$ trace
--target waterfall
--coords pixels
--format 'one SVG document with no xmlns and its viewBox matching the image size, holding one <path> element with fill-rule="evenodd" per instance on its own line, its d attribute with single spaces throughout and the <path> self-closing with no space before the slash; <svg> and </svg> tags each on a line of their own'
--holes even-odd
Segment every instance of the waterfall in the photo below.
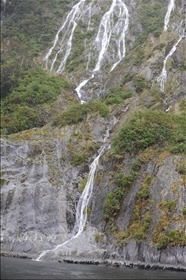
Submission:
<svg viewBox="0 0 186 280">
<path fill-rule="evenodd" d="M 177 47 L 181 40 L 185 37 L 184 32 L 177 42 L 170 51 L 164 60 L 163 67 L 162 71 L 160 75 L 157 79 L 157 81 L 160 85 L 160 88 L 161 92 L 164 92 L 164 84 L 166 83 L 167 79 L 167 74 L 166 65 L 167 61 L 172 55 L 176 50 Z"/>
<path fill-rule="evenodd" d="M 81 92 L 80 91 L 83 86 L 88 83 L 88 81 L 92 79 L 93 77 L 94 79 L 94 74 L 92 74 L 92 76 L 88 79 L 85 80 L 81 82 L 77 88 L 75 89 L 80 100 L 81 104 L 85 103 L 85 102 L 82 98 Z"/>
<path fill-rule="evenodd" d="M 85 102 L 81 97 L 81 89 L 93 78 L 95 73 L 100 71 L 106 57 L 112 57 L 113 63 L 111 66 L 110 72 L 114 70 L 116 67 L 122 60 L 125 56 L 126 50 L 125 43 L 125 39 L 126 33 L 128 29 L 129 23 L 129 13 L 127 7 L 122 0 L 113 0 L 112 3 L 107 12 L 105 12 L 100 21 L 97 34 L 95 40 L 89 45 L 95 48 L 94 52 L 95 64 L 94 68 L 91 72 L 90 78 L 84 80 L 77 86 L 76 91 L 81 103 Z M 82 19 L 84 14 L 88 12 L 87 30 L 90 30 L 91 22 L 91 16 L 92 10 L 93 0 L 86 5 L 86 0 L 80 0 L 77 4 L 73 6 L 71 11 L 67 15 L 66 19 L 58 31 L 56 35 L 54 40 L 53 45 L 49 50 L 44 58 L 46 64 L 46 68 L 51 71 L 56 71 L 56 73 L 60 73 L 64 72 L 67 60 L 71 53 L 73 36 L 79 20 Z M 88 65 L 93 55 L 90 47 L 88 57 L 88 62 L 86 68 L 86 72 L 88 69 Z"/>
<path fill-rule="evenodd" d="M 87 79 L 80 83 L 80 85 L 75 89 L 82 103 L 85 102 L 81 98 L 81 94 L 80 92 L 81 88 L 87 84 L 89 80 L 93 78 L 95 72 L 100 71 L 104 58 L 107 52 L 112 38 L 115 42 L 117 50 L 117 56 L 118 60 L 112 65 L 110 72 L 114 70 L 116 67 L 122 60 L 125 56 L 126 51 L 125 44 L 125 35 L 129 25 L 129 15 L 127 7 L 121 0 L 113 0 L 112 4 L 107 12 L 103 16 L 101 20 L 96 38 L 94 43 L 98 46 L 99 52 L 95 67 L 92 74 L 91 78 Z M 118 19 L 114 23 L 114 17 L 117 13 Z M 119 12 L 116 10 L 119 9 Z"/>
<path fill-rule="evenodd" d="M 50 71 L 52 71 L 59 55 L 61 56 L 61 60 L 60 64 L 57 69 L 56 73 L 61 73 L 64 71 L 67 59 L 71 52 L 73 35 L 76 27 L 77 25 L 76 21 L 81 15 L 81 10 L 84 6 L 85 0 L 81 0 L 75 5 L 74 5 L 72 9 L 68 14 L 65 21 L 58 31 L 55 37 L 53 45 L 49 50 L 44 59 L 46 62 L 46 68 L 48 69 L 49 58 L 51 55 L 55 47 L 58 45 L 59 49 L 56 54 L 52 62 L 50 67 Z M 60 33 L 62 34 L 62 38 L 60 42 Z"/>
<path fill-rule="evenodd" d="M 160 91 L 163 92 L 164 92 L 164 86 L 167 81 L 167 72 L 166 67 L 167 61 L 173 54 L 176 50 L 178 45 L 183 38 L 185 38 L 185 29 L 184 29 L 179 33 L 182 33 L 180 37 L 176 43 L 172 48 L 165 58 L 163 64 L 163 66 L 162 71 L 160 75 L 157 79 L 157 81 L 160 85 Z M 164 21 L 164 31 L 166 31 L 169 23 L 170 17 L 172 11 L 175 7 L 175 0 L 170 0 L 168 7 L 168 8 Z M 183 23 L 183 20 L 182 20 L 179 26 L 177 31 L 179 32 Z"/>
<path fill-rule="evenodd" d="M 164 21 L 164 31 L 167 31 L 168 25 L 169 23 L 172 10 L 174 10 L 175 6 L 175 0 L 170 0 L 169 3 L 168 8 Z"/>
<path fill-rule="evenodd" d="M 119 61 L 115 62 L 111 69 L 111 71 L 117 66 L 120 61 L 124 58 L 125 54 L 125 34 L 128 28 L 129 22 L 129 15 L 128 10 L 125 4 L 120 0 L 113 0 L 112 4 L 110 7 L 109 11 L 106 12 L 103 16 L 100 23 L 98 33 L 96 37 L 95 41 L 98 46 L 101 46 L 98 57 L 96 65 L 93 71 L 94 72 L 99 71 L 101 67 L 102 62 L 104 58 L 104 56 L 107 51 L 109 46 L 110 46 L 111 36 L 114 35 L 116 42 L 117 52 L 118 57 Z M 115 23 L 114 21 L 114 17 L 116 14 L 117 9 L 119 9 L 118 18 Z M 119 37 L 118 39 L 115 38 Z"/>
<path fill-rule="evenodd" d="M 91 198 L 93 190 L 94 182 L 94 177 L 96 169 L 99 163 L 99 159 L 104 152 L 106 150 L 110 149 L 110 145 L 106 143 L 107 140 L 109 136 L 109 130 L 108 128 L 102 145 L 98 152 L 98 155 L 91 164 L 87 182 L 83 192 L 80 197 L 77 205 L 76 212 L 76 219 L 74 227 L 72 233 L 72 237 L 68 240 L 63 243 L 58 245 L 53 249 L 48 250 L 44 250 L 37 258 L 36 261 L 40 261 L 41 258 L 48 253 L 56 251 L 56 250 L 70 242 L 72 240 L 78 237 L 82 232 L 85 226 L 87 219 L 87 207 Z"/>
</svg>

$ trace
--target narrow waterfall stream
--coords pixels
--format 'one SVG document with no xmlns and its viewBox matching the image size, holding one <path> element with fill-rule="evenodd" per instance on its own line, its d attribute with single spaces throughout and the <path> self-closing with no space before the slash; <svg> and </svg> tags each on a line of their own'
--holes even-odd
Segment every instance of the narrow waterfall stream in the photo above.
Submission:
<svg viewBox="0 0 186 280">
<path fill-rule="evenodd" d="M 102 145 L 98 152 L 98 156 L 94 159 L 90 166 L 90 171 L 89 173 L 87 182 L 83 192 L 80 197 L 77 205 L 76 212 L 76 219 L 74 227 L 72 233 L 72 237 L 66 241 L 61 244 L 58 245 L 54 248 L 50 250 L 45 250 L 37 257 L 36 261 L 40 261 L 43 256 L 50 252 L 54 252 L 55 251 L 79 236 L 82 232 L 86 224 L 87 220 L 87 207 L 91 198 L 93 190 L 94 182 L 94 177 L 96 169 L 99 163 L 99 159 L 104 152 L 109 149 L 110 149 L 110 145 L 106 142 L 109 136 L 109 130 L 108 128 Z M 113 125 L 117 122 L 114 120 Z"/>
<path fill-rule="evenodd" d="M 49 68 L 51 72 L 52 71 L 57 60 L 58 56 L 60 56 L 61 61 L 56 71 L 57 73 L 61 73 L 64 71 L 67 59 L 70 54 L 72 46 L 72 41 L 74 32 L 77 25 L 76 21 L 80 16 L 81 18 L 81 10 L 84 6 L 85 0 L 81 0 L 75 5 L 74 5 L 72 9 L 68 14 L 65 21 L 58 31 L 55 37 L 53 45 L 49 50 L 45 57 L 44 56 L 44 61 L 46 61 L 46 68 L 48 69 Z M 49 67 L 49 59 L 53 51 L 56 47 L 57 45 L 59 49 L 56 53 L 51 63 L 51 66 Z M 62 34 L 62 38 L 60 38 L 60 34 Z"/>
<path fill-rule="evenodd" d="M 113 0 L 112 4 L 109 9 L 103 16 L 100 23 L 97 36 L 96 35 L 95 43 L 102 47 L 100 47 L 98 58 L 94 69 L 93 72 L 99 71 L 101 67 L 102 62 L 110 44 L 111 38 L 113 35 L 116 40 L 117 54 L 119 60 L 115 62 L 111 69 L 111 71 L 115 68 L 125 55 L 125 34 L 128 28 L 129 22 L 129 15 L 128 10 L 125 4 L 120 0 Z M 116 15 L 116 11 L 117 11 L 118 15 L 118 19 L 114 22 L 114 16 Z M 118 8 L 119 10 L 119 14 L 118 12 Z"/>
<path fill-rule="evenodd" d="M 166 65 L 167 61 L 172 55 L 176 50 L 177 47 L 180 42 L 185 36 L 184 32 L 177 42 L 172 48 L 164 60 L 163 67 L 162 71 L 160 75 L 157 79 L 157 81 L 160 85 L 160 88 L 161 92 L 164 92 L 164 86 L 167 80 L 167 74 Z"/>
<path fill-rule="evenodd" d="M 94 74 L 92 74 L 92 76 L 88 79 L 85 80 L 81 82 L 77 88 L 75 89 L 79 98 L 79 99 L 81 103 L 82 104 L 86 102 L 82 99 L 81 91 L 80 93 L 80 91 L 82 87 L 86 85 L 89 81 L 90 80 L 93 78 L 94 78 Z"/>
<path fill-rule="evenodd" d="M 179 38 L 175 45 L 172 48 L 165 58 L 163 63 L 163 67 L 160 75 L 157 79 L 157 81 L 160 85 L 160 91 L 163 92 L 164 92 L 164 88 L 165 84 L 167 81 L 167 74 L 166 65 L 168 60 L 173 54 L 176 50 L 178 45 L 183 38 L 185 38 L 185 27 L 181 33 L 183 34 L 179 37 Z M 168 31 L 167 30 L 169 23 L 172 10 L 174 10 L 175 6 L 175 0 L 170 0 L 168 7 L 167 12 L 165 16 L 164 23 L 164 31 Z M 180 31 L 182 27 L 183 21 L 181 21 L 181 23 L 178 28 L 177 32 L 180 33 L 178 32 Z"/>
<path fill-rule="evenodd" d="M 172 10 L 174 10 L 175 6 L 175 0 L 170 0 L 169 3 L 168 8 L 164 21 L 164 31 L 167 31 L 168 25 L 169 23 Z"/>
</svg>

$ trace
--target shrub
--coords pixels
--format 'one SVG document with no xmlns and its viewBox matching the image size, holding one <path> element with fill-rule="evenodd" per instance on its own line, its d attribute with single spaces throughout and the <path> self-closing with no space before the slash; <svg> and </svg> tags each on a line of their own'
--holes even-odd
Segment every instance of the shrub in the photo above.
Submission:
<svg viewBox="0 0 186 280">
<path fill-rule="evenodd" d="M 2 121 L 3 133 L 6 134 L 16 133 L 20 131 L 29 129 L 33 127 L 36 127 L 44 125 L 43 124 L 38 115 L 38 113 L 36 109 L 28 107 L 29 106 L 24 105 L 22 106 L 17 106 L 16 110 L 9 116 L 6 116 L 8 115 L 2 117 Z"/>
<path fill-rule="evenodd" d="M 150 189 L 149 188 L 146 188 L 142 189 L 142 190 L 138 192 L 138 197 L 142 199 L 146 199 L 145 200 L 149 198 L 150 193 Z"/>
<path fill-rule="evenodd" d="M 119 86 L 118 86 L 110 90 L 110 92 L 103 98 L 105 99 L 103 99 L 106 105 L 119 104 L 125 102 L 123 101 L 131 97 L 132 95 L 132 93 L 131 92 L 127 92 L 123 91 L 121 87 Z"/>
<path fill-rule="evenodd" d="M 182 211 L 183 215 L 186 215 L 186 207 L 183 207 Z"/>
<path fill-rule="evenodd" d="M 170 230 L 169 232 L 160 238 L 157 244 L 157 249 L 159 250 L 164 249 L 170 244 L 172 246 L 176 246 L 174 245 L 180 244 L 181 246 L 185 246 L 186 244 L 186 236 L 182 234 L 182 233 L 177 230 Z"/>
<path fill-rule="evenodd" d="M 139 36 L 137 40 L 137 43 L 140 44 L 144 43 L 144 42 L 150 33 L 154 33 L 152 34 L 156 37 L 159 36 L 161 30 L 162 30 L 164 22 L 164 17 L 166 12 L 166 8 L 164 5 L 162 8 L 162 4 L 155 2 L 157 1 L 149 3 L 149 1 L 142 1 L 141 6 L 140 16 L 142 28 L 143 30 Z"/>
<path fill-rule="evenodd" d="M 176 153 L 186 153 L 186 114 L 174 115 L 168 114 L 164 112 L 160 111 L 156 111 L 144 110 L 135 113 L 129 120 L 119 131 L 117 136 L 113 139 L 113 143 L 112 147 L 115 154 L 122 152 L 135 153 L 139 152 L 140 150 L 144 150 L 148 147 L 152 146 L 156 144 L 160 145 L 169 144 L 168 146 L 171 152 Z"/>
<path fill-rule="evenodd" d="M 104 218 L 107 220 L 111 219 L 114 215 L 115 216 L 119 213 L 120 209 L 120 204 L 124 195 L 126 190 L 129 189 L 133 182 L 136 178 L 138 174 L 138 173 L 131 170 L 128 174 L 118 173 L 114 176 L 115 183 L 117 187 L 110 193 L 107 196 L 104 203 Z"/>
<path fill-rule="evenodd" d="M 139 76 L 135 76 L 133 80 L 135 88 L 136 88 L 136 92 L 139 93 L 143 91 L 144 89 L 149 88 L 149 86 L 145 79 Z"/>
<path fill-rule="evenodd" d="M 88 178 L 88 173 L 84 178 L 80 180 L 79 184 L 79 188 L 78 188 L 81 193 L 82 193 L 86 185 Z"/>
<path fill-rule="evenodd" d="M 139 112 L 135 113 L 133 117 L 129 121 L 127 124 L 122 127 L 118 134 L 114 139 L 113 143 L 113 147 L 116 153 L 123 150 L 130 153 L 134 151 L 143 150 L 159 141 L 159 142 L 165 139 L 167 132 L 167 130 L 164 124 L 163 118 L 161 124 L 160 117 L 161 113 L 153 111 L 152 112 L 148 111 L 143 112 Z"/>
<path fill-rule="evenodd" d="M 159 241 L 157 244 L 157 249 L 159 250 L 164 249 L 168 246 L 169 242 L 169 240 L 168 236 L 163 236 Z"/>
<path fill-rule="evenodd" d="M 34 69 L 26 71 L 24 76 L 18 80 L 19 84 L 10 94 L 2 99 L 1 105 L 1 109 L 2 113 L 1 115 L 2 125 L 1 126 L 4 133 L 7 134 L 18 132 L 27 129 L 35 127 L 40 127 L 46 123 L 46 120 L 42 116 L 40 112 L 42 111 L 42 105 L 56 101 L 59 94 L 63 93 L 66 89 L 71 87 L 71 84 L 62 76 L 48 76 L 45 70 L 38 66 Z M 39 108 L 36 106 L 39 105 Z"/>
<path fill-rule="evenodd" d="M 71 162 L 72 165 L 77 166 L 83 163 L 86 163 L 87 161 L 87 156 L 83 154 L 75 154 L 74 153 L 73 158 Z"/>
<path fill-rule="evenodd" d="M 175 210 L 176 206 L 176 201 L 172 200 L 168 200 L 166 201 L 162 201 L 160 205 L 162 207 L 166 208 L 168 211 L 173 212 Z"/>
<path fill-rule="evenodd" d="M 109 110 L 107 106 L 105 104 L 98 100 L 92 100 L 88 102 L 83 104 L 79 104 L 72 106 L 59 114 L 53 118 L 53 125 L 58 126 L 63 126 L 68 125 L 75 124 L 79 122 L 83 121 L 88 114 L 93 114 L 97 113 L 104 117 L 108 116 L 109 112 Z"/>
</svg>

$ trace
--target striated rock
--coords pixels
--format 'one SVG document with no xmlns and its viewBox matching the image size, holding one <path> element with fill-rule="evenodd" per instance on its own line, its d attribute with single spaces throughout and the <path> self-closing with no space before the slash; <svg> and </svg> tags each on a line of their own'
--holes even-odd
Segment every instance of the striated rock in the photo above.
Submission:
<svg viewBox="0 0 186 280">
<path fill-rule="evenodd" d="M 176 6 L 167 31 L 155 30 L 146 34 L 142 22 L 143 8 L 147 1 L 125 0 L 130 16 L 130 23 L 126 35 L 126 56 L 113 71 L 109 71 L 115 57 L 116 38 L 111 40 L 111 44 L 103 60 L 103 69 L 94 73 L 94 77 L 89 80 L 82 90 L 83 100 L 97 99 L 111 93 L 113 99 L 121 94 L 131 92 L 131 97 L 109 105 L 110 116 L 104 119 L 96 113 L 88 115 L 78 124 L 61 127 L 52 127 L 50 123 L 42 128 L 37 128 L 2 137 L 1 142 L 1 246 L 3 254 L 8 254 L 25 258 L 35 258 L 44 250 L 50 250 L 71 238 L 75 220 L 76 207 L 83 188 L 82 186 L 89 172 L 89 166 L 97 156 L 106 134 L 109 130 L 108 144 L 112 144 L 112 139 L 135 111 L 147 109 L 163 110 L 170 114 L 178 114 L 185 111 L 186 81 L 186 57 L 185 53 L 186 43 L 184 36 L 166 64 L 167 77 L 163 93 L 157 80 L 161 73 L 165 59 L 184 31 L 185 23 L 185 1 L 176 1 Z M 165 143 L 163 148 L 157 145 L 138 154 L 142 159 L 135 179 L 125 191 L 119 205 L 118 213 L 112 217 L 112 222 L 104 218 L 104 201 L 116 188 L 115 174 L 119 172 L 125 175 L 129 173 L 138 155 L 132 152 L 114 155 L 112 148 L 101 155 L 95 174 L 93 194 L 88 209 L 88 217 L 86 227 L 80 236 L 54 251 L 46 253 L 43 260 L 57 260 L 61 262 L 98 264 L 118 267 L 122 266 L 146 269 L 164 269 L 185 271 L 186 261 L 186 253 L 185 240 L 186 230 L 184 209 L 186 208 L 186 183 L 185 174 L 186 158 L 184 153 L 171 154 Z M 95 40 L 99 21 L 112 1 L 99 0 L 92 3 L 88 2 L 79 24 L 72 48 L 72 54 L 69 58 L 64 74 L 77 84 L 91 77 L 96 59 L 96 47 Z M 60 96 L 53 109 L 46 106 L 49 115 L 56 113 L 67 107 L 72 97 L 69 93 L 67 97 Z M 12 38 L 5 38 L 3 42 L 3 52 L 8 52 L 12 45 Z M 146 188 L 149 196 L 140 198 L 139 192 Z M 185 131 L 182 131 L 178 141 L 185 143 Z M 76 54 L 80 45 L 85 46 L 81 54 Z M 166 9 L 167 1 L 161 0 L 162 9 Z M 149 1 L 149 7 L 153 8 L 157 1 Z M 51 118 L 44 113 L 43 117 L 49 122 Z M 74 3 L 67 2 L 68 11 Z M 87 40 L 85 27 L 89 26 Z M 61 47 L 55 46 L 54 51 L 59 51 Z M 44 59 L 40 57 L 41 65 Z"/>
</svg>

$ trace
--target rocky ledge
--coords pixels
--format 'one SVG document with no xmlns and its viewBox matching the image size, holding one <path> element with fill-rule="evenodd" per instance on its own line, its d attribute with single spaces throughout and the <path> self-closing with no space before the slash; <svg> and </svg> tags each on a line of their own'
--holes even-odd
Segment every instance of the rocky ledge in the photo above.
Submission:
<svg viewBox="0 0 186 280">
<path fill-rule="evenodd" d="M 121 267 L 136 268 L 143 269 L 162 270 L 177 271 L 186 272 L 186 267 L 180 266 L 169 265 L 153 264 L 141 262 L 120 261 L 111 260 L 109 259 L 105 260 L 97 259 L 93 259 L 75 258 L 65 258 L 62 260 L 57 261 L 59 262 L 72 263 L 79 264 L 100 265 L 104 266 Z"/>
</svg>

